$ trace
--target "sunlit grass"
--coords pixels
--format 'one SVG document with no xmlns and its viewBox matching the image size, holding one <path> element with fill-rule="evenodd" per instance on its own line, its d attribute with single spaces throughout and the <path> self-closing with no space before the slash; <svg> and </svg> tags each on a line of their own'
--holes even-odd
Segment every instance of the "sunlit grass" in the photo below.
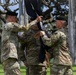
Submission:
<svg viewBox="0 0 76 75">
<path fill-rule="evenodd" d="M 21 75 L 26 75 L 26 71 L 25 67 L 21 67 Z M 0 66 L 0 75 L 4 75 L 3 69 L 1 64 Z M 76 75 L 76 65 L 74 65 L 73 68 L 73 75 Z M 47 75 L 50 75 L 50 69 L 48 67 L 47 71 Z"/>
</svg>

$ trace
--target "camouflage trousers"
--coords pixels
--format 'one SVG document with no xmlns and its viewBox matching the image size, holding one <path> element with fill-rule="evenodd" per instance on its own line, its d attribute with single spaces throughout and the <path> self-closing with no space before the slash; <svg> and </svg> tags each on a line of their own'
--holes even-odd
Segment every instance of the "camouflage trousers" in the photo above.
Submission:
<svg viewBox="0 0 76 75">
<path fill-rule="evenodd" d="M 20 72 L 20 68 L 19 64 L 17 60 L 13 58 L 11 59 L 11 58 L 6 60 L 1 64 L 3 64 L 4 74 L 5 75 L 21 75 Z"/>
<path fill-rule="evenodd" d="M 73 75 L 72 68 L 72 66 L 68 66 L 58 65 L 53 65 L 51 68 L 51 72 L 50 70 L 51 74 L 52 75 Z"/>
<path fill-rule="evenodd" d="M 28 66 L 26 70 L 28 70 L 29 74 L 28 72 L 27 75 L 46 75 L 46 67 L 45 66 L 35 65 L 31 65 L 29 66 Z"/>
</svg>

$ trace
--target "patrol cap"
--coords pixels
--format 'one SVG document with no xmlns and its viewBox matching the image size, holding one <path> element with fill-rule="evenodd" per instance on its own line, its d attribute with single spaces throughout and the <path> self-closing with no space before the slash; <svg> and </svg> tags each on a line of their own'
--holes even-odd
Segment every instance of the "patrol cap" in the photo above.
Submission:
<svg viewBox="0 0 76 75">
<path fill-rule="evenodd" d="M 11 11 L 7 11 L 6 15 L 17 16 L 18 14 L 18 13 Z"/>
<path fill-rule="evenodd" d="M 65 20 L 67 23 L 67 20 L 65 16 L 59 16 L 55 18 L 57 19 L 55 20 Z"/>
</svg>

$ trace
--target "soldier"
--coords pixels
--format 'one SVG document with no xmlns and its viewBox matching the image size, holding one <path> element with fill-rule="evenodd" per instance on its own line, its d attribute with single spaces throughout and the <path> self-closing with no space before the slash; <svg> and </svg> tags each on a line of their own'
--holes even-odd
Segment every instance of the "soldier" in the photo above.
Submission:
<svg viewBox="0 0 76 75">
<path fill-rule="evenodd" d="M 24 26 L 26 25 L 19 25 L 17 22 L 16 24 L 17 20 L 17 13 L 8 11 L 6 14 L 6 24 L 3 25 L 2 30 L 2 37 L 1 44 L 2 42 L 1 56 L 1 61 L 3 65 L 5 75 L 21 75 L 20 72 L 20 67 L 18 61 L 17 48 L 18 50 L 18 38 L 17 37 L 18 31 L 24 31 L 28 30 L 31 26 L 32 25 L 36 24 L 36 23 L 41 21 L 42 20 L 41 17 L 42 16 L 40 16 L 30 23 L 27 24 L 29 25 Z"/>
<path fill-rule="evenodd" d="M 72 70 L 72 59 L 71 58 L 69 49 L 67 45 L 67 38 L 65 34 L 60 30 L 57 30 L 63 28 L 64 27 L 65 29 L 66 25 L 66 19 L 63 17 L 58 17 L 56 23 L 56 29 L 55 30 L 50 37 L 50 38 L 47 37 L 44 31 L 42 31 L 38 32 L 36 38 L 39 38 L 39 34 L 42 38 L 45 45 L 46 44 L 48 46 L 50 46 L 53 51 L 53 58 L 54 58 L 52 67 L 51 68 L 51 75 L 73 75 Z M 55 26 L 54 27 L 55 29 Z"/>
<path fill-rule="evenodd" d="M 26 49 L 26 59 L 27 65 L 26 63 L 28 70 L 29 68 L 29 75 L 46 75 L 46 61 L 45 61 L 42 63 L 40 63 L 39 59 L 40 45 L 40 40 L 39 39 L 35 39 L 35 37 L 34 37 L 37 31 L 38 33 L 39 29 L 37 25 L 35 25 L 31 26 L 31 28 L 29 30 L 24 33 L 24 39 L 27 39 L 22 42 L 25 43 Z M 20 55 L 22 55 L 21 53 Z"/>
</svg>

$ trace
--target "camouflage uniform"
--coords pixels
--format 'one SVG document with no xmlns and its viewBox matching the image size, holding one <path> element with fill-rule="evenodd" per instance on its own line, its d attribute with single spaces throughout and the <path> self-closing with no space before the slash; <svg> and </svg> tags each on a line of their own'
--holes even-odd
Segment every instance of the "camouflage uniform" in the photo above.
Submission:
<svg viewBox="0 0 76 75">
<path fill-rule="evenodd" d="M 59 31 L 56 31 L 52 34 L 50 38 L 49 39 L 46 35 L 42 36 L 42 38 L 45 44 L 52 47 L 50 48 L 53 50 L 53 54 L 54 60 L 53 61 L 53 65 L 51 69 L 51 75 L 72 75 L 72 61 L 69 50 L 67 46 L 66 35 L 62 32 L 58 30 Z"/>
<path fill-rule="evenodd" d="M 22 75 L 20 73 L 20 69 L 18 61 L 17 48 L 18 50 L 18 36 L 17 38 L 18 31 L 24 31 L 28 30 L 30 26 L 37 23 L 36 19 L 35 21 L 32 22 L 28 24 L 28 28 L 26 24 L 26 26 L 17 24 L 18 23 L 9 22 L 4 25 L 3 24 L 2 31 L 2 38 L 1 42 L 2 46 L 1 51 L 1 62 L 2 62 L 5 74 L 6 75 Z"/>
<path fill-rule="evenodd" d="M 29 75 L 46 75 L 46 66 L 45 65 L 47 64 L 40 64 L 39 59 L 40 43 L 40 40 L 39 39 L 35 39 L 34 34 L 35 36 L 36 32 L 40 31 L 38 30 L 33 30 L 32 28 L 30 29 L 29 30 L 25 32 L 24 37 L 25 35 L 25 39 L 24 43 L 25 41 L 26 51 L 26 59 L 28 66 L 27 67 L 29 70 Z M 22 55 L 21 53 L 20 55 Z"/>
</svg>

